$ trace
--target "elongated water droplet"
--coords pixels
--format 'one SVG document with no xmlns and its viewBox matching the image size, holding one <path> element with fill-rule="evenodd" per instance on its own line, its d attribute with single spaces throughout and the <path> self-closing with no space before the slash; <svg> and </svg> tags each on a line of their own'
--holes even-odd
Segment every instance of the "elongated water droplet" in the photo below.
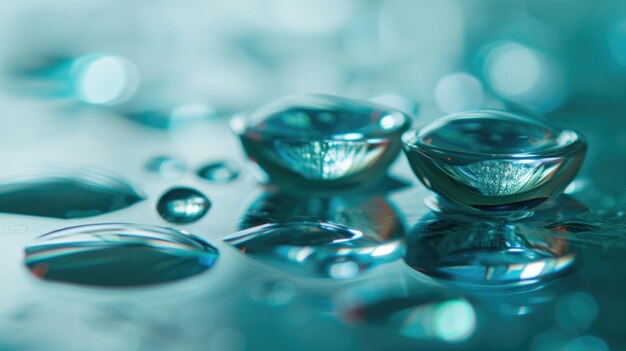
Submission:
<svg viewBox="0 0 626 351">
<path fill-rule="evenodd" d="M 38 167 L 21 170 L 0 180 L 0 212 L 27 215 L 68 219 L 88 217 L 110 212 L 125 208 L 143 199 L 130 185 L 113 175 L 103 171 L 94 169 L 54 166 L 56 167 Z"/>
<path fill-rule="evenodd" d="M 210 182 L 215 183 L 227 183 L 238 178 L 240 172 L 237 167 L 233 164 L 229 162 L 214 162 L 216 163 L 211 163 L 204 166 L 197 171 L 197 175 L 203 179 Z"/>
<path fill-rule="evenodd" d="M 128 224 L 100 224 L 67 228 L 44 235 L 28 245 L 25 250 L 25 263 L 35 277 L 45 280 L 85 285 L 109 287 L 127 287 L 156 284 L 180 280 L 199 274 L 207 270 L 216 262 L 218 255 L 217 249 L 200 239 L 187 233 L 172 229 L 153 226 Z"/>
<path fill-rule="evenodd" d="M 148 160 L 145 165 L 145 169 L 151 172 L 158 174 L 166 179 L 177 179 L 184 175 L 187 170 L 186 164 L 180 160 L 167 156 L 157 156 Z"/>
<path fill-rule="evenodd" d="M 161 217 L 169 222 L 179 224 L 186 224 L 194 222 L 203 217 L 208 211 L 211 206 L 209 199 L 201 193 L 193 189 L 187 188 L 173 188 L 165 193 L 159 200 L 157 204 L 157 210 Z"/>
<path fill-rule="evenodd" d="M 366 270 L 384 263 L 396 260 L 404 254 L 404 245 L 400 240 L 385 242 L 380 242 L 372 238 L 367 237 L 360 231 L 347 227 L 328 223 L 310 222 L 292 222 L 279 224 L 267 224 L 247 229 L 223 238 L 227 243 L 237 248 L 243 253 L 275 265 L 301 274 L 335 278 L 351 278 Z"/>
</svg>

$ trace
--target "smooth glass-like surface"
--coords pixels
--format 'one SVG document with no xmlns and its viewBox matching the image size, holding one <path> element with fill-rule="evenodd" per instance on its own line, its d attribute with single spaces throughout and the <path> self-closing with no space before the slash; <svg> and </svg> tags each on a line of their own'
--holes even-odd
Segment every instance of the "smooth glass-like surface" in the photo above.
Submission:
<svg viewBox="0 0 626 351">
<path fill-rule="evenodd" d="M 52 166 L 50 167 L 37 167 L 20 170 L 4 177 L 0 178 L 0 212 L 24 215 L 70 219 L 89 217 L 111 212 L 125 208 L 143 200 L 143 196 L 138 193 L 133 187 L 115 175 L 99 170 L 88 168 L 81 168 Z"/>
<path fill-rule="evenodd" d="M 250 159 L 263 169 L 274 183 L 280 183 L 282 187 L 291 184 L 314 186 L 353 185 L 381 178 L 385 173 L 388 166 L 395 158 L 400 148 L 400 136 L 410 125 L 410 118 L 401 112 L 373 103 L 320 95 L 305 95 L 282 99 L 261 108 L 247 117 L 236 118 L 233 122 L 233 128 L 240 137 L 244 148 Z"/>
<path fill-rule="evenodd" d="M 275 266 L 305 274 L 338 279 L 351 278 L 373 267 L 398 259 L 404 252 L 404 244 L 400 241 L 380 242 L 364 235 L 361 231 L 341 225 L 319 222 L 288 222 L 284 223 L 267 224 L 249 228 L 225 237 L 224 241 L 238 249 L 244 254 L 259 258 L 268 262 L 273 262 Z"/>
<path fill-rule="evenodd" d="M 566 146 L 576 141 L 576 135 L 570 131 L 561 131 L 545 124 L 541 121 L 520 115 L 494 110 L 486 110 L 482 111 L 471 111 L 458 113 L 441 119 L 421 129 L 418 134 L 419 142 L 440 149 L 466 153 L 493 154 L 532 154 Z"/>
<path fill-rule="evenodd" d="M 479 110 L 458 113 L 441 119 L 405 136 L 404 141 L 404 150 L 415 173 L 424 184 L 443 200 L 442 204 L 462 208 L 492 211 L 505 211 L 532 208 L 560 194 L 576 175 L 586 151 L 586 143 L 579 134 L 573 131 L 554 128 L 528 117 L 495 110 Z"/>
<path fill-rule="evenodd" d="M 43 280 L 91 286 L 112 287 L 129 287 L 157 284 L 181 280 L 201 273 L 212 267 L 218 257 L 218 250 L 202 240 L 187 233 L 172 229 L 153 226 L 130 224 L 99 224 L 67 228 L 46 234 L 27 245 L 25 252 L 25 263 L 33 276 Z"/>
<path fill-rule="evenodd" d="M 194 222 L 202 218 L 207 213 L 211 206 L 211 203 L 207 197 L 195 189 L 187 188 L 172 188 L 162 195 L 157 204 L 157 210 L 162 218 L 169 222 L 179 224 L 186 224 Z"/>
</svg>

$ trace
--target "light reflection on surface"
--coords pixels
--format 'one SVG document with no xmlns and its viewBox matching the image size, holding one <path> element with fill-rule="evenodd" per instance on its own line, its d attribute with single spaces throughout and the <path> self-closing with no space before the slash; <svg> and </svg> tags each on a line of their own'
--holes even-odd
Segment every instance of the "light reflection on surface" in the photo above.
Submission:
<svg viewBox="0 0 626 351">
<path fill-rule="evenodd" d="M 79 58 L 72 64 L 72 74 L 77 98 L 87 103 L 111 105 L 126 101 L 133 95 L 139 84 L 139 76 L 135 65 L 131 62 L 123 58 L 115 56 L 93 55 Z"/>
<path fill-rule="evenodd" d="M 562 102 L 565 94 L 565 90 L 561 70 L 549 55 L 527 46 L 511 41 L 495 42 L 487 46 L 483 66 L 483 72 L 492 89 L 500 96 L 513 102 L 521 105 L 535 112 L 546 112 L 558 107 Z"/>
</svg>

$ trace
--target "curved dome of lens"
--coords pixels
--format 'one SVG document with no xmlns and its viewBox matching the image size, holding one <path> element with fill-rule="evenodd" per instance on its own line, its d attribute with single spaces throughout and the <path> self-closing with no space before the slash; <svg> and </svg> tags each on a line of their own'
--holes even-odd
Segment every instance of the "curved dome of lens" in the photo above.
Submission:
<svg viewBox="0 0 626 351">
<path fill-rule="evenodd" d="M 217 249 L 202 240 L 188 233 L 168 228 L 145 225 L 116 223 L 72 227 L 45 234 L 27 245 L 25 252 L 25 264 L 34 276 L 43 280 L 91 286 L 112 287 L 130 287 L 159 284 L 176 281 L 194 276 L 211 268 L 219 256 Z"/>
<path fill-rule="evenodd" d="M 243 148 L 250 160 L 258 165 L 267 175 L 266 179 L 282 187 L 343 187 L 375 182 L 383 177 L 389 166 L 395 159 L 401 147 L 401 134 L 407 130 L 411 123 L 410 117 L 399 111 L 369 102 L 353 100 L 321 95 L 305 95 L 281 99 L 262 108 L 250 115 L 233 118 L 232 128 L 239 135 Z"/>
<path fill-rule="evenodd" d="M 543 152 L 568 145 L 577 140 L 577 135 L 571 131 L 555 129 L 537 120 L 532 118 L 496 110 L 479 110 L 458 113 L 439 120 L 421 129 L 418 135 L 418 142 L 437 148 L 451 151 L 487 154 L 510 154 Z"/>
<path fill-rule="evenodd" d="M 56 166 L 42 166 L 20 169 L 10 174 L 6 174 L 0 178 L 0 212 L 24 215 L 69 219 L 90 217 L 119 210 L 130 206 L 140 201 L 144 198 L 134 187 L 117 175 L 99 169 L 79 167 L 54 165 Z"/>
<path fill-rule="evenodd" d="M 388 107 L 372 103 L 324 95 L 304 95 L 284 98 L 264 106 L 250 117 L 248 128 L 276 136 L 298 139 L 319 140 L 329 139 L 336 140 L 353 140 L 359 138 L 385 137 L 392 133 L 400 133 L 406 130 L 409 124 L 409 118 L 401 112 Z"/>
<path fill-rule="evenodd" d="M 493 213 L 527 211 L 561 194 L 574 177 L 580 168 L 587 149 L 587 143 L 584 137 L 575 131 L 553 128 L 529 117 L 496 110 L 475 110 L 447 116 L 418 130 L 407 133 L 403 136 L 404 150 L 412 169 L 422 183 L 440 198 L 442 205 L 467 212 L 486 211 Z"/>
</svg>

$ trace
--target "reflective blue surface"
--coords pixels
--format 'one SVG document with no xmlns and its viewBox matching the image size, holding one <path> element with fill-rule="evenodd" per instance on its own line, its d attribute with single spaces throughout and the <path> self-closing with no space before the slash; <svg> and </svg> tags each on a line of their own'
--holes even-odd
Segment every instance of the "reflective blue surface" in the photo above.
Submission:
<svg viewBox="0 0 626 351">
<path fill-rule="evenodd" d="M 535 351 L 626 350 L 623 316 L 626 306 L 626 182 L 626 150 L 624 88 L 626 77 L 626 10 L 619 0 L 525 1 L 513 4 L 490 1 L 356 1 L 350 0 L 197 2 L 155 3 L 141 0 L 130 2 L 5 2 L 0 13 L 0 100 L 2 107 L 0 122 L 0 196 L 9 184 L 28 183 L 19 196 L 4 196 L 0 225 L 0 350 L 370 350 L 526 350 Z M 275 185 L 259 185 L 259 171 L 249 165 L 237 138 L 230 133 L 228 119 L 286 95 L 311 93 L 333 94 L 387 105 L 415 117 L 414 125 L 425 125 L 446 114 L 481 107 L 523 112 L 557 128 L 579 130 L 588 138 L 589 151 L 579 174 L 564 191 L 566 196 L 549 200 L 527 213 L 486 224 L 471 216 L 456 217 L 429 201 L 430 192 L 417 180 L 402 156 L 390 165 L 388 177 L 362 188 L 286 192 Z M 354 261 L 341 260 L 333 271 L 343 273 L 343 279 L 329 279 L 327 274 L 311 274 L 310 266 L 286 269 L 286 261 L 245 254 L 223 240 L 245 229 L 271 224 L 282 228 L 288 222 L 321 222 L 357 231 L 378 244 L 392 242 L 407 250 L 404 257 L 388 250 L 391 260 L 356 271 Z M 203 264 L 194 245 L 126 240 L 119 228 L 107 238 L 125 255 L 87 255 L 88 260 L 73 260 L 72 250 L 46 251 L 40 258 L 60 267 L 56 281 L 40 279 L 46 269 L 29 267 L 25 249 L 44 234 L 70 227 L 119 222 L 181 230 L 182 225 L 167 222 L 156 209 L 159 198 L 174 186 L 194 189 L 211 200 L 211 210 L 183 228 L 220 252 L 218 260 L 210 249 Z M 69 165 L 61 183 L 50 182 L 50 165 Z M 282 143 L 283 155 L 295 160 L 304 149 L 297 143 Z M 210 177 L 201 171 L 205 166 L 231 162 L 234 169 L 212 168 Z M 32 178 L 19 171 L 34 165 L 37 170 Z M 73 237 L 68 246 L 75 248 L 86 242 Z M 370 124 L 354 126 L 362 135 Z M 487 188 L 489 192 L 515 189 L 508 187 Z M 319 151 L 330 145 L 311 143 Z M 298 126 L 299 116 L 287 118 Z"/>
</svg>

